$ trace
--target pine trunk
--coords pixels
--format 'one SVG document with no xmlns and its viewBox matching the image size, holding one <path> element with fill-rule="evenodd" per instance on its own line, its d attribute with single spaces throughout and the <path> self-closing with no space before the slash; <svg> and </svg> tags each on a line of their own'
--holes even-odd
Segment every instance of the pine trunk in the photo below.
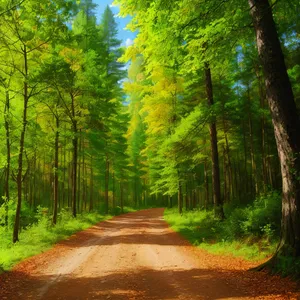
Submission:
<svg viewBox="0 0 300 300">
<path fill-rule="evenodd" d="M 112 178 L 112 185 L 113 183 L 112 195 L 113 199 L 112 200 L 113 209 L 115 209 L 116 205 L 115 200 L 115 175 L 113 171 Z"/>
<path fill-rule="evenodd" d="M 77 170 L 78 150 L 78 137 L 77 120 L 74 118 L 76 117 L 75 112 L 75 99 L 73 94 L 71 94 L 72 106 L 72 122 L 73 136 L 74 134 L 72 141 L 73 151 L 72 166 L 73 164 L 72 173 L 72 211 L 73 217 L 75 217 L 76 219 L 77 213 L 77 203 L 76 199 L 77 195 Z"/>
<path fill-rule="evenodd" d="M 9 91 L 6 91 L 6 98 L 4 115 L 4 119 L 6 136 L 6 157 L 7 157 L 5 177 L 5 186 L 4 190 L 5 200 L 5 223 L 6 229 L 8 226 L 8 203 L 10 195 L 9 183 L 10 179 L 11 154 L 10 139 L 10 127 L 9 123 L 10 117 L 10 98 Z"/>
<path fill-rule="evenodd" d="M 54 171 L 54 181 L 53 200 L 54 198 L 53 205 L 53 214 L 52 223 L 55 225 L 57 222 L 58 202 L 58 173 L 59 153 L 59 119 L 57 115 L 56 117 L 56 128 L 55 139 L 55 143 L 54 148 L 55 146 Z"/>
<path fill-rule="evenodd" d="M 19 145 L 18 165 L 17 182 L 17 205 L 15 219 L 13 235 L 13 244 L 20 240 L 19 239 L 20 215 L 21 211 L 22 199 L 22 193 L 23 173 L 22 175 L 23 169 L 23 158 L 24 150 L 25 136 L 27 124 L 27 113 L 29 97 L 28 92 L 28 71 L 27 50 L 26 45 L 24 45 L 23 52 L 25 71 L 24 85 L 23 106 L 23 113 L 22 126 Z"/>
<path fill-rule="evenodd" d="M 123 214 L 124 210 L 123 195 L 123 188 L 122 181 L 120 181 L 120 199 L 121 211 Z"/>
<path fill-rule="evenodd" d="M 182 191 L 182 185 L 180 180 L 179 178 L 178 186 L 179 184 L 178 189 L 178 210 L 179 214 L 182 214 L 182 206 L 183 202 Z"/>
<path fill-rule="evenodd" d="M 205 194 L 205 200 L 204 205 L 206 211 L 208 209 L 209 199 L 209 187 L 208 176 L 207 165 L 207 161 L 205 161 L 204 166 L 204 178 Z"/>
<path fill-rule="evenodd" d="M 91 155 L 91 159 L 90 164 L 91 162 L 90 171 L 90 201 L 89 210 L 90 212 L 94 209 L 93 196 L 94 192 L 94 188 L 93 171 L 93 158 Z"/>
<path fill-rule="evenodd" d="M 254 152 L 254 147 L 253 128 L 253 124 L 251 108 L 251 101 L 250 92 L 250 88 L 248 85 L 247 90 L 248 110 L 248 117 L 249 127 L 250 141 L 250 145 L 251 165 L 251 171 L 252 181 L 254 185 L 255 191 L 255 196 L 258 195 L 259 191 L 257 179 L 257 171 L 255 157 Z"/>
<path fill-rule="evenodd" d="M 223 202 L 221 195 L 220 179 L 219 158 L 218 151 L 217 136 L 217 132 L 215 120 L 212 120 L 209 127 L 210 133 L 211 150 L 212 168 L 212 177 L 213 191 L 214 207 L 215 217 L 220 219 L 224 219 Z M 212 107 L 214 103 L 213 94 L 213 90 L 211 73 L 208 62 L 205 66 L 206 90 L 208 102 L 208 107 Z"/>
<path fill-rule="evenodd" d="M 109 174 L 110 164 L 108 156 L 108 154 L 106 154 L 106 161 L 105 178 L 105 214 L 108 214 L 109 206 Z"/>
</svg>

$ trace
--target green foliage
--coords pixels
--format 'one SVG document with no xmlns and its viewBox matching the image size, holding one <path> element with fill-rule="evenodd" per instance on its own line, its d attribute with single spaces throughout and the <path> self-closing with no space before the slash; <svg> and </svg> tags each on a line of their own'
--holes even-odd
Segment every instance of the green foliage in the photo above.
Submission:
<svg viewBox="0 0 300 300">
<path fill-rule="evenodd" d="M 226 207 L 227 217 L 224 221 L 219 221 L 214 219 L 214 215 L 212 211 L 199 211 L 197 210 L 185 212 L 181 217 L 175 210 L 165 210 L 165 219 L 175 230 L 182 234 L 194 244 L 210 251 L 223 254 L 228 253 L 249 259 L 258 260 L 266 257 L 272 254 L 275 250 L 278 240 L 278 236 L 280 228 L 281 203 L 280 196 L 277 192 L 270 192 L 270 193 L 259 197 L 253 204 L 243 208 Z"/>
<path fill-rule="evenodd" d="M 20 233 L 20 238 L 21 242 L 13 244 L 11 240 L 12 230 L 10 225 L 8 229 L 0 225 L 0 267 L 4 270 L 9 270 L 17 263 L 26 258 L 40 253 L 48 249 L 59 241 L 64 239 L 77 232 L 85 229 L 101 221 L 111 218 L 111 215 L 103 216 L 96 212 L 90 213 L 83 213 L 74 218 L 69 210 L 63 210 L 59 213 L 57 226 L 52 226 L 51 220 L 51 216 L 48 212 L 48 208 L 39 207 L 35 216 L 36 222 L 28 224 Z"/>
<path fill-rule="evenodd" d="M 111 208 L 109 211 L 110 214 L 113 215 L 117 216 L 122 214 L 122 208 L 119 206 L 114 207 L 116 208 Z M 136 208 L 132 208 L 132 207 L 125 206 L 124 208 L 123 206 L 123 213 L 127 213 L 136 212 L 137 210 Z"/>
<path fill-rule="evenodd" d="M 271 272 L 274 274 L 279 274 L 282 276 L 290 276 L 296 279 L 297 280 L 299 280 L 300 276 L 300 262 L 299 258 L 294 259 L 292 253 L 289 255 L 278 255 L 276 258 L 276 264 L 272 264 L 272 267 Z"/>
<path fill-rule="evenodd" d="M 16 203 L 16 202 L 13 198 L 6 203 L 3 203 L 0 207 L 0 229 L 3 229 L 4 231 L 11 230 L 13 227 L 15 217 Z M 25 228 L 30 224 L 37 221 L 38 214 L 36 214 L 32 211 L 27 203 L 24 203 L 24 204 L 21 209 L 21 221 L 22 219 L 21 225 L 20 223 L 21 228 Z M 6 216 L 7 218 L 7 222 L 8 228 L 6 228 Z"/>
<path fill-rule="evenodd" d="M 226 226 L 224 227 L 224 231 L 226 239 L 233 240 L 236 238 L 246 237 L 250 236 L 261 237 L 265 236 L 271 238 L 279 235 L 280 229 L 281 205 L 281 196 L 276 192 L 271 192 L 265 195 L 262 195 L 255 200 L 254 203 L 244 208 L 236 208 L 231 211 L 226 210 L 227 214 L 227 219 L 225 222 Z"/>
<path fill-rule="evenodd" d="M 134 43 L 125 49 L 117 37 L 117 23 L 109 5 L 97 23 L 96 6 L 93 0 L 71 1 L 56 0 L 48 1 L 22 0 L 16 9 L 10 5 L 15 1 L 3 0 L 0 4 L 0 113 L 0 136 L 4 142 L 0 146 L 0 161 L 1 183 L 7 179 L 10 194 L 8 204 L 0 206 L 0 232 L 4 238 L 3 247 L 11 247 L 9 236 L 15 219 L 17 194 L 22 205 L 20 220 L 21 237 L 28 247 L 28 253 L 35 253 L 29 246 L 40 240 L 41 248 L 93 222 L 97 215 L 92 212 L 96 206 L 101 212 L 118 214 L 129 205 L 136 207 L 176 203 L 180 195 L 187 210 L 213 206 L 216 181 L 213 172 L 220 173 L 220 196 L 224 201 L 226 220 L 221 223 L 214 219 L 212 213 L 192 211 L 177 217 L 166 211 L 166 217 L 195 242 L 212 249 L 225 246 L 233 250 L 238 247 L 251 256 L 257 256 L 261 252 L 257 247 L 269 249 L 279 235 L 281 206 L 279 193 L 265 191 L 281 188 L 280 168 L 262 67 L 258 54 L 247 1 L 205 1 L 175 0 L 171 2 L 158 0 L 114 0 L 120 6 L 121 16 L 132 15 L 128 28 L 138 33 Z M 300 84 L 298 0 L 274 1 L 273 11 L 296 101 L 300 109 Z M 218 149 L 215 154 L 211 146 L 212 128 L 215 124 L 215 145 Z M 81 213 L 77 221 L 70 216 L 69 206 Z M 5 184 L 0 184 L 0 196 L 8 194 Z M 21 258 L 21 246 L 15 245 L 16 259 Z M 53 228 L 55 211 L 58 207 L 58 224 Z M 211 72 L 212 88 L 208 82 L 207 65 Z M 130 63 L 127 81 L 126 76 L 125 63 Z M 252 248 L 248 244 L 257 240 L 258 244 Z M 208 97 L 215 104 L 207 106 Z M 71 179 L 76 169 L 78 178 Z M 216 166 L 213 171 L 211 159 Z"/>
</svg>

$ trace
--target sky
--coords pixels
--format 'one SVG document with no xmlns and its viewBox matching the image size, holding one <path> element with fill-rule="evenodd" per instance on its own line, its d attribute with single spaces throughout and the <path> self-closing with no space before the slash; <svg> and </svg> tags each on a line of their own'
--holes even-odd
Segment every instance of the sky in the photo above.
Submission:
<svg viewBox="0 0 300 300">
<path fill-rule="evenodd" d="M 116 16 L 116 18 L 115 19 L 118 25 L 118 32 L 119 30 L 118 37 L 121 41 L 122 39 L 122 44 L 123 46 L 127 46 L 131 45 L 135 37 L 135 35 L 136 34 L 124 29 L 130 20 L 130 17 L 125 18 L 121 18 Z M 115 15 L 119 14 L 119 8 L 112 5 L 113 0 L 94 0 L 93 2 L 98 5 L 96 14 L 98 19 L 100 19 L 102 14 L 104 11 L 107 5 L 109 5 Z"/>
</svg>

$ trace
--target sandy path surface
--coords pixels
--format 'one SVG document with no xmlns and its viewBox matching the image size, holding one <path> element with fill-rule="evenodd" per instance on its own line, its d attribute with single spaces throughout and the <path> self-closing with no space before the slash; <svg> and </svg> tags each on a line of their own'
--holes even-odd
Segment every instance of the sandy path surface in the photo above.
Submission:
<svg viewBox="0 0 300 300">
<path fill-rule="evenodd" d="M 116 217 L 77 234 L 69 239 L 58 244 L 51 250 L 22 262 L 11 272 L 5 274 L 0 277 L 0 299 L 44 299 L 48 300 L 71 299 L 134 299 L 138 300 L 149 299 L 182 299 L 187 300 L 204 299 L 300 299 L 300 294 L 296 293 L 297 285 L 287 279 L 283 279 L 262 273 L 250 272 L 246 270 L 254 265 L 236 258 L 213 255 L 192 246 L 180 236 L 169 228 L 163 219 L 163 209 L 151 209 Z"/>
</svg>

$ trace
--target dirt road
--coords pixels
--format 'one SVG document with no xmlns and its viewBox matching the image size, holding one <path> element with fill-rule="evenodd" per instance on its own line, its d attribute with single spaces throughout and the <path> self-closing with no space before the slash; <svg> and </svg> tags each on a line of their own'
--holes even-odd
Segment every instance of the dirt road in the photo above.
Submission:
<svg viewBox="0 0 300 300">
<path fill-rule="evenodd" d="M 176 233 L 171 230 L 163 220 L 163 209 L 151 209 L 116 217 L 75 235 L 68 240 L 60 243 L 51 250 L 27 260 L 16 267 L 13 271 L 0 277 L 1 290 L 0 299 L 45 299 L 49 300 L 68 299 L 134 299 L 138 300 L 151 299 L 182 299 L 186 300 L 201 299 L 299 299 L 296 294 L 291 291 L 296 287 L 287 279 L 282 279 L 265 274 L 245 271 L 254 265 L 231 257 L 222 257 L 209 254 L 192 246 Z"/>
</svg>

